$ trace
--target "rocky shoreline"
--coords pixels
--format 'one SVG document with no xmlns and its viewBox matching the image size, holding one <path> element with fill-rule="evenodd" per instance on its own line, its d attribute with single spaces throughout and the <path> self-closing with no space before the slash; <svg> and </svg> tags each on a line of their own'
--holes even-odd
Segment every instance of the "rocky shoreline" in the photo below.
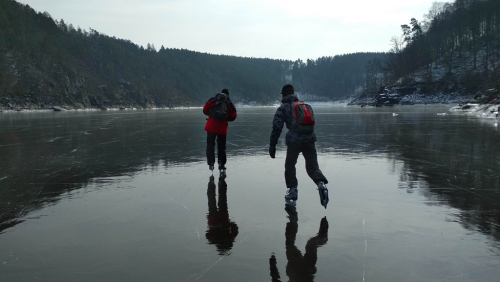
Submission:
<svg viewBox="0 0 500 282">
<path fill-rule="evenodd" d="M 121 107 L 99 108 L 75 108 L 59 106 L 52 106 L 54 107 L 42 108 L 38 108 L 28 109 L 24 108 L 6 109 L 0 109 L 0 113 L 26 112 L 77 112 L 82 111 L 80 112 L 86 111 L 90 112 L 91 111 L 124 111 L 147 110 L 169 110 L 182 109 L 199 108 L 203 108 L 200 106 L 186 106 L 164 107 Z"/>
<path fill-rule="evenodd" d="M 373 106 L 377 107 L 384 106 L 404 105 L 429 104 L 447 104 L 464 103 L 474 100 L 474 95 L 455 92 L 456 93 L 447 93 L 429 94 L 417 93 L 404 94 L 392 88 L 382 88 L 377 94 L 373 95 L 362 96 L 354 99 L 347 104 L 352 106 L 356 105 L 363 106 Z"/>
<path fill-rule="evenodd" d="M 480 118 L 495 119 L 499 119 L 500 104 L 485 104 L 469 103 L 464 104 L 460 104 L 450 109 L 450 112 L 455 113 L 459 113 L 477 117 Z"/>
<path fill-rule="evenodd" d="M 91 105 L 86 105 L 79 103 L 70 104 L 49 99 L 45 100 L 39 100 L 35 98 L 29 97 L 20 100 L 11 98 L 0 97 L 0 112 L 39 111 L 61 111 L 84 110 L 92 111 L 93 110 L 125 110 L 148 109 L 169 109 L 191 107 L 196 107 L 200 105 L 188 102 L 175 103 L 164 105 L 166 104 L 155 105 L 157 104 L 151 104 L 141 105 L 133 103 L 95 103 Z"/>
</svg>

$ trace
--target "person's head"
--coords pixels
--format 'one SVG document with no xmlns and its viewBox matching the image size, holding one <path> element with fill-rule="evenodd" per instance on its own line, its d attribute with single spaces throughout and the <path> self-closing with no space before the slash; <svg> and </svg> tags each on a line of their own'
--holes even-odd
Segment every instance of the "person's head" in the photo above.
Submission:
<svg viewBox="0 0 500 282">
<path fill-rule="evenodd" d="M 228 89 L 224 89 L 220 92 L 228 95 L 229 95 L 229 93 Z"/>
<path fill-rule="evenodd" d="M 282 94 L 282 96 L 290 95 L 294 94 L 294 88 L 291 84 L 287 84 L 283 86 L 281 94 Z"/>
</svg>

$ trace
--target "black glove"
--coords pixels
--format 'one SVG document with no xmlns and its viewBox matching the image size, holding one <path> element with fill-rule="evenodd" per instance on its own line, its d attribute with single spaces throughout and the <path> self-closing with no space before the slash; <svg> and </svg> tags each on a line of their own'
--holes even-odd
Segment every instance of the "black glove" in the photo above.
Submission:
<svg viewBox="0 0 500 282">
<path fill-rule="evenodd" d="M 275 158 L 276 148 L 275 146 L 271 145 L 270 145 L 269 149 L 269 153 L 270 157 L 274 159 Z"/>
</svg>

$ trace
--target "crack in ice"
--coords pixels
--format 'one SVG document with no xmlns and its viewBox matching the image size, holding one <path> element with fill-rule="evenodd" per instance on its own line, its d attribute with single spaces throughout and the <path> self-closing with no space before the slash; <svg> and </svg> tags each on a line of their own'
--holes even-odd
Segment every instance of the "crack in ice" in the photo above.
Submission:
<svg viewBox="0 0 500 282">
<path fill-rule="evenodd" d="M 363 233 L 365 246 L 363 262 L 363 282 L 365 281 L 365 271 L 366 261 L 367 247 L 367 243 L 365 229 L 365 220 L 363 220 Z"/>
<path fill-rule="evenodd" d="M 227 253 L 216 261 L 209 267 L 198 276 L 193 282 L 197 281 L 198 280 L 206 273 L 212 268 L 219 262 L 223 259 L 231 254 L 232 253 L 228 252 Z M 232 248 L 235 249 L 240 244 L 248 238 L 248 236 L 243 239 L 237 244 Z M 193 275 L 188 278 L 188 279 L 192 277 Z"/>
<path fill-rule="evenodd" d="M 202 240 L 200 238 L 200 234 L 198 229 L 196 225 L 195 226 L 195 227 L 199 241 Z"/>
</svg>

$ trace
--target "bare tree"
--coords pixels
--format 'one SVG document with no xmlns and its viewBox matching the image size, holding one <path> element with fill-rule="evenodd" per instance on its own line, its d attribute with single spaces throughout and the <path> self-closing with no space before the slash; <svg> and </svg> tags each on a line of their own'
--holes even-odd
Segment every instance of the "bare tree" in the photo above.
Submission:
<svg viewBox="0 0 500 282">
<path fill-rule="evenodd" d="M 422 22 L 422 28 L 423 32 L 427 32 L 433 20 L 437 18 L 441 14 L 445 11 L 447 3 L 443 2 L 433 2 L 431 8 L 430 8 L 428 13 L 423 15 L 424 20 Z"/>
</svg>

